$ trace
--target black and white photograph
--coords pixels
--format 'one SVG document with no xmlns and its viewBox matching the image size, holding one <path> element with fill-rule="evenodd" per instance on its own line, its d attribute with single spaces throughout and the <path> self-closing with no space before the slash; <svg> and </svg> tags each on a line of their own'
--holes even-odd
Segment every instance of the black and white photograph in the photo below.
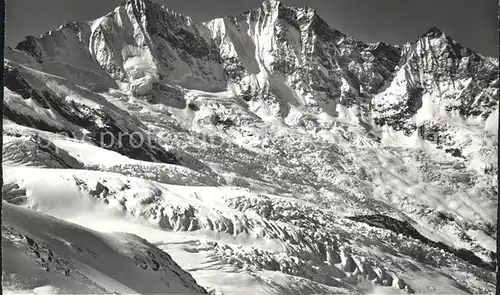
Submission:
<svg viewBox="0 0 500 295">
<path fill-rule="evenodd" d="M 2 294 L 147 294 L 274 295 L 497 294 L 497 260 L 500 1 L 491 0 L 2 0 L 3 25 L 2 156 Z"/>
</svg>

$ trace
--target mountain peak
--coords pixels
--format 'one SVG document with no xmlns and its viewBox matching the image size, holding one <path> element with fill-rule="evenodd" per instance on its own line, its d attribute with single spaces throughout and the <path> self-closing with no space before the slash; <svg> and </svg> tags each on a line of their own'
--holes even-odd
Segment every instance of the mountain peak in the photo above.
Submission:
<svg viewBox="0 0 500 295">
<path fill-rule="evenodd" d="M 128 4 L 139 3 L 144 5 L 148 5 L 152 3 L 152 1 L 150 0 L 122 0 L 121 5 L 122 6 L 124 6 Z"/>
<path fill-rule="evenodd" d="M 264 0 L 264 1 L 261 5 L 261 7 L 265 9 L 265 11 L 269 11 L 276 10 L 282 8 L 284 8 L 284 5 L 278 0 Z"/>
<path fill-rule="evenodd" d="M 277 0 L 264 0 L 263 5 L 268 5 L 277 6 L 282 5 L 281 1 Z"/>
<path fill-rule="evenodd" d="M 161 5 L 155 0 L 122 0 L 122 2 L 120 6 L 125 7 L 133 7 L 139 11 L 145 12 L 143 11 L 150 9 L 154 7 L 161 7 Z"/>
<path fill-rule="evenodd" d="M 431 27 L 426 33 L 421 36 L 422 37 L 426 37 L 437 38 L 445 36 L 444 32 L 437 27 L 435 26 Z"/>
</svg>

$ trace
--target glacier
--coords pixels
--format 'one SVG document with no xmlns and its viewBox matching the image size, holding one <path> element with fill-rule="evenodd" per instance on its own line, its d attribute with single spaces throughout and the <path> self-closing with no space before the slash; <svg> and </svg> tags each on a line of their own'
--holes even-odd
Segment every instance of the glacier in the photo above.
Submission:
<svg viewBox="0 0 500 295">
<path fill-rule="evenodd" d="M 13 294 L 24 293 L 256 294 L 487 294 L 495 291 L 498 172 L 498 60 L 478 54 L 434 27 L 406 44 L 366 43 L 332 28 L 311 7 L 288 7 L 276 0 L 265 0 L 259 9 L 202 23 L 149 0 L 127 0 L 105 16 L 86 22 L 71 22 L 40 36 L 26 38 L 14 48 L 5 48 L 3 126 L 2 245 L 9 258 L 2 271 L 4 289 Z"/>
</svg>

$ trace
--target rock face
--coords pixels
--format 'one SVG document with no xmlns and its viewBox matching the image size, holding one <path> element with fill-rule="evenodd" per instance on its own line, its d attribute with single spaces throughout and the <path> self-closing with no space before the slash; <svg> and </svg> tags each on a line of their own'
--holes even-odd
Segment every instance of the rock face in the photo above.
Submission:
<svg viewBox="0 0 500 295">
<path fill-rule="evenodd" d="M 163 149 L 154 139 L 150 139 L 142 124 L 123 111 L 106 101 L 103 97 L 77 85 L 71 84 L 59 77 L 41 77 L 37 72 L 6 60 L 4 65 L 5 73 L 5 85 L 4 116 L 14 122 L 47 131 L 65 134 L 69 137 L 88 140 L 98 145 L 118 152 L 134 159 L 167 163 L 176 163 L 176 157 Z"/>
<path fill-rule="evenodd" d="M 258 99 L 262 97 L 274 106 L 274 114 L 283 117 L 288 115 L 290 105 L 323 109 L 335 116 L 336 110 L 335 106 L 339 103 L 346 106 L 361 104 L 372 94 L 376 93 L 390 76 L 401 57 L 400 48 L 381 43 L 368 45 L 329 27 L 312 8 L 304 7 L 286 7 L 277 1 L 271 0 L 263 3 L 261 8 L 233 17 L 227 17 L 211 21 L 206 24 L 218 46 L 231 82 L 236 84 L 236 91 L 247 99 Z"/>
<path fill-rule="evenodd" d="M 62 26 L 56 31 L 50 32 L 38 38 L 28 37 L 15 48 L 23 51 L 40 64 L 46 72 L 62 76 L 91 89 L 101 90 L 119 85 L 129 89 L 137 96 L 146 95 L 160 80 L 196 88 L 217 89 L 226 88 L 226 79 L 217 50 L 212 41 L 206 37 L 206 28 L 194 23 L 192 19 L 166 9 L 151 1 L 127 1 L 107 15 L 90 22 L 79 23 L 73 22 Z"/>
<path fill-rule="evenodd" d="M 377 124 L 391 126 L 398 130 L 404 130 L 408 135 L 427 122 L 441 116 L 454 115 L 462 118 L 481 117 L 485 119 L 495 110 L 498 100 L 498 66 L 491 61 L 462 46 L 435 27 L 433 28 L 413 42 L 403 47 L 403 58 L 386 89 L 375 96 L 374 103 L 374 109 L 377 113 L 375 120 Z M 410 123 L 409 119 L 417 115 L 417 122 Z M 437 125 L 433 122 L 432 126 L 427 126 L 427 129 Z"/>
<path fill-rule="evenodd" d="M 410 293 L 483 293 L 492 291 L 495 263 L 498 154 L 498 60 L 467 49 L 435 27 L 406 44 L 365 43 L 332 28 L 310 7 L 288 7 L 275 0 L 266 0 L 258 9 L 201 23 L 148 0 L 127 0 L 110 13 L 93 21 L 68 23 L 39 37 L 28 37 L 15 48 L 5 49 L 4 73 L 3 164 L 10 174 L 4 181 L 4 201 L 48 213 L 86 210 L 80 201 L 101 206 L 156 224 L 160 231 L 175 232 L 191 245 L 173 251 L 210 291 L 233 294 L 233 285 L 213 283 L 227 272 L 237 277 L 247 273 L 266 292 L 300 294 L 311 292 L 330 294 L 379 293 L 372 288 L 393 288 Z M 208 261 L 186 263 L 186 255 L 198 259 L 207 253 Z M 160 266 L 137 261 L 137 265 L 154 271 Z M 206 266 L 216 260 L 217 269 Z"/>
<path fill-rule="evenodd" d="M 417 128 L 407 121 L 423 106 L 422 97 L 430 97 L 451 112 L 467 117 L 480 115 L 486 118 L 495 108 L 498 84 L 497 66 L 487 59 L 462 46 L 435 27 L 413 42 L 400 46 L 381 43 L 367 44 L 333 29 L 310 7 L 287 7 L 275 0 L 266 0 L 261 7 L 239 15 L 216 19 L 202 24 L 148 0 L 126 1 L 109 14 L 91 22 L 67 24 L 38 38 L 28 37 L 16 47 L 39 63 L 44 71 L 61 76 L 91 89 L 105 89 L 119 86 L 135 96 L 145 96 L 166 83 L 211 91 L 224 89 L 229 85 L 235 94 L 246 100 L 264 100 L 271 108 L 272 114 L 286 119 L 292 105 L 316 111 L 322 110 L 335 117 L 343 107 L 356 107 L 363 118 L 368 108 L 375 113 L 374 119 L 378 125 L 387 125 L 410 132 Z"/>
</svg>

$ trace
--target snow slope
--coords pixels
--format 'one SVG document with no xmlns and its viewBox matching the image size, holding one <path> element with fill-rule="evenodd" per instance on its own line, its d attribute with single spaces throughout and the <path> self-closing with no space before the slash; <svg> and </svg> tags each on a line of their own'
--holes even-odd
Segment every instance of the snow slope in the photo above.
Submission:
<svg viewBox="0 0 500 295">
<path fill-rule="evenodd" d="M 104 234 L 42 214 L 3 202 L 2 242 L 3 254 L 3 267 L 2 272 L 4 292 L 8 293 L 115 293 L 136 293 L 151 294 L 155 293 L 186 294 L 205 294 L 205 290 L 196 284 L 190 275 L 182 270 L 167 254 L 146 241 L 134 235 L 119 233 Z"/>
<path fill-rule="evenodd" d="M 392 286 L 397 289 L 426 292 L 426 286 L 421 286 L 414 280 L 426 272 L 432 272 L 436 277 L 441 272 L 454 272 L 451 282 L 443 276 L 442 290 L 457 292 L 488 290 L 495 275 L 482 269 L 483 265 L 473 266 L 478 260 L 472 256 L 463 255 L 448 248 L 430 243 L 422 237 L 401 229 L 394 231 L 389 224 L 376 228 L 318 208 L 312 203 L 270 195 L 255 194 L 246 189 L 231 187 L 187 187 L 167 185 L 113 173 L 93 172 L 82 170 L 50 169 L 41 174 L 40 168 L 5 167 L 4 199 L 22 206 L 103 231 L 124 230 L 138 234 L 165 249 L 186 269 L 191 270 L 196 280 L 199 276 L 209 289 L 226 290 L 226 286 L 213 278 L 214 271 L 209 262 L 220 266 L 220 272 L 232 274 L 248 270 L 260 280 L 272 275 L 269 271 L 281 272 L 279 280 L 288 280 L 290 275 L 303 278 L 306 286 L 353 293 L 362 292 L 366 286 Z M 290 294 L 300 291 L 300 284 L 286 291 Z M 471 280 L 469 272 L 480 278 L 478 282 Z"/>
</svg>

